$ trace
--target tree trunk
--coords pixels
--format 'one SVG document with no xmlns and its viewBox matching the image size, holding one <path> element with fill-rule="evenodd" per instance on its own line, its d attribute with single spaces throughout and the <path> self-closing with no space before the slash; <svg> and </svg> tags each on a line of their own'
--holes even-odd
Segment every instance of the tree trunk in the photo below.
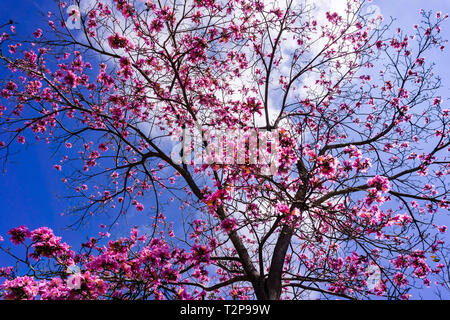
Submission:
<svg viewBox="0 0 450 320">
<path fill-rule="evenodd" d="M 292 227 L 285 225 L 283 228 L 275 246 L 270 269 L 268 276 L 264 278 L 260 276 L 252 282 L 255 293 L 258 300 L 279 300 L 282 292 L 282 271 L 287 250 L 294 231 Z"/>
</svg>

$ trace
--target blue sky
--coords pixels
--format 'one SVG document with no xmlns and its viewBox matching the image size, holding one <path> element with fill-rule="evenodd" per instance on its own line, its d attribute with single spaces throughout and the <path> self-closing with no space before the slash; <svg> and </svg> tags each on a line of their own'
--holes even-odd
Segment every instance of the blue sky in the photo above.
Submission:
<svg viewBox="0 0 450 320">
<path fill-rule="evenodd" d="M 11 162 L 6 165 L 7 173 L 0 176 L 0 234 L 5 237 L 6 231 L 15 226 L 24 224 L 32 228 L 47 225 L 56 230 L 64 228 L 67 224 L 67 220 L 63 219 L 60 214 L 64 209 L 64 201 L 58 201 L 57 196 L 62 190 L 61 178 L 52 167 L 51 154 L 50 148 L 42 142 L 25 148 L 16 148 L 20 153 L 14 157 Z M 4 24 L 11 19 L 15 22 L 17 33 L 25 35 L 31 32 L 44 21 L 38 11 L 45 11 L 54 6 L 54 1 L 49 0 L 37 1 L 24 0 L 20 1 L 2 0 L 2 10 L 0 10 L 0 24 Z M 69 241 L 79 239 L 79 233 L 64 233 Z M 5 256 L 0 254 L 0 265 L 4 265 Z M 5 78 L 5 74 L 0 74 L 1 78 Z"/>
<path fill-rule="evenodd" d="M 54 229 L 57 234 L 62 235 L 64 240 L 70 243 L 76 243 L 94 230 L 99 231 L 96 225 L 76 231 L 63 230 L 71 220 L 59 214 L 65 210 L 65 200 L 59 200 L 57 196 L 65 191 L 61 181 L 61 173 L 52 168 L 54 162 L 51 158 L 51 149 L 42 142 L 27 148 L 19 147 L 20 153 L 13 158 L 13 162 L 7 164 L 7 175 L 0 175 L 0 235 L 5 236 L 7 230 L 13 227 L 24 224 L 34 228 L 46 225 Z M 383 15 L 387 18 L 391 16 L 398 20 L 392 24 L 412 31 L 412 26 L 420 20 L 419 12 L 421 8 L 434 11 L 450 12 L 450 1 L 438 0 L 374 0 L 373 4 L 379 6 Z M 46 12 L 54 9 L 54 1 L 50 0 L 33 1 L 29 0 L 2 0 L 0 14 L 0 24 L 5 23 L 11 19 L 17 22 L 16 27 L 19 34 L 30 34 L 40 24 L 45 20 L 39 15 L 39 10 Z M 443 78 L 443 86 L 442 93 L 444 97 L 450 88 L 448 72 L 450 65 L 450 60 L 446 53 L 437 57 L 428 58 L 437 63 L 437 70 L 440 70 Z M 443 29 L 443 37 L 450 40 L 450 23 L 446 23 Z M 0 255 L 0 266 L 4 266 L 6 261 L 4 255 Z M 0 78 L 5 78 L 4 74 L 0 74 Z"/>
</svg>

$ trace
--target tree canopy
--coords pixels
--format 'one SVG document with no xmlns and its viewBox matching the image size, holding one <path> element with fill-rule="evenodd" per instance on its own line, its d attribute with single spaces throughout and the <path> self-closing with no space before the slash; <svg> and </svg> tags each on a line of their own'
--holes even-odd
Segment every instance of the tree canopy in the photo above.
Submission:
<svg viewBox="0 0 450 320">
<path fill-rule="evenodd" d="M 213 0 L 172 1 L 80 0 L 69 3 L 60 2 L 56 11 L 47 13 L 48 25 L 36 29 L 31 38 L 21 39 L 11 24 L 2 26 L 0 59 L 8 76 L 1 83 L 0 127 L 0 154 L 6 167 L 13 145 L 45 142 L 55 147 L 55 170 L 60 170 L 77 206 L 71 209 L 78 219 L 72 226 L 76 228 L 107 211 L 114 218 L 105 222 L 105 231 L 74 249 L 47 227 L 30 230 L 25 226 L 16 227 L 7 232 L 11 242 L 27 249 L 23 257 L 18 255 L 1 240 L 0 249 L 20 262 L 21 268 L 0 268 L 1 294 L 4 299 L 237 299 L 373 298 L 408 299 L 412 289 L 431 285 L 449 289 L 443 219 L 449 215 L 449 111 L 438 92 L 440 80 L 426 54 L 445 49 L 440 28 L 447 15 L 424 12 L 412 33 L 391 29 L 391 23 L 369 10 L 367 1 L 351 0 L 341 3 L 337 12 L 322 10 L 311 1 Z M 110 229 L 119 218 L 132 210 L 148 214 L 152 224 L 151 233 L 133 228 L 127 237 L 108 239 Z"/>
</svg>

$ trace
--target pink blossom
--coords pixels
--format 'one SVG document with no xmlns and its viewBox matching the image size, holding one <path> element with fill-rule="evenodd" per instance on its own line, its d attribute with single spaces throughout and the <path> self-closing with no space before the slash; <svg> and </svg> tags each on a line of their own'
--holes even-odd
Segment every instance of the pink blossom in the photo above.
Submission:
<svg viewBox="0 0 450 320">
<path fill-rule="evenodd" d="M 26 226 L 22 225 L 22 226 L 17 227 L 9 230 L 7 233 L 8 234 L 11 236 L 11 239 L 10 239 L 12 243 L 17 244 L 23 243 L 26 238 L 30 238 L 31 237 L 31 233 Z"/>
<path fill-rule="evenodd" d="M 42 29 L 38 28 L 34 33 L 33 31 L 33 36 L 37 39 L 41 38 L 42 34 L 43 34 Z"/>
<path fill-rule="evenodd" d="M 140 212 L 144 210 L 144 205 L 141 203 L 137 203 L 135 206 L 137 211 L 141 211 Z"/>
<path fill-rule="evenodd" d="M 25 142 L 25 137 L 23 136 L 18 136 L 17 139 L 18 142 L 22 144 L 26 143 Z"/>
<path fill-rule="evenodd" d="M 18 277 L 12 280 L 6 280 L 0 287 L 1 289 L 5 291 L 4 298 L 7 300 L 34 300 L 38 293 L 38 285 L 32 277 L 26 276 Z"/>
<path fill-rule="evenodd" d="M 232 232 L 236 227 L 237 226 L 237 222 L 236 219 L 232 218 L 227 218 L 222 221 L 221 224 L 221 228 L 228 233 Z"/>
<path fill-rule="evenodd" d="M 192 253 L 192 258 L 197 264 L 202 263 L 210 263 L 210 250 L 204 245 L 194 244 L 191 249 Z"/>
<path fill-rule="evenodd" d="M 409 261 L 410 261 L 407 257 L 402 255 L 398 255 L 396 259 L 391 261 L 393 264 L 395 268 L 395 269 L 399 269 L 407 267 L 409 265 Z"/>
<path fill-rule="evenodd" d="M 279 202 L 276 206 L 277 211 L 281 213 L 282 214 L 286 215 L 290 213 L 290 207 L 288 205 L 280 203 Z"/>
<path fill-rule="evenodd" d="M 106 143 L 102 143 L 100 144 L 99 145 L 99 150 L 105 152 L 108 150 L 108 147 Z"/>
<path fill-rule="evenodd" d="M 393 279 L 394 283 L 400 287 L 406 286 L 408 283 L 408 281 L 403 273 L 398 272 L 394 275 Z"/>
<path fill-rule="evenodd" d="M 108 42 L 111 48 L 116 49 L 125 48 L 130 45 L 128 39 L 125 37 L 120 36 L 118 33 L 114 33 L 116 34 L 109 37 L 108 38 Z"/>
<path fill-rule="evenodd" d="M 389 181 L 389 179 L 383 176 L 377 175 L 375 177 L 368 180 L 368 184 L 370 187 L 374 187 L 377 191 L 388 192 L 391 188 Z"/>
<path fill-rule="evenodd" d="M 327 156 L 319 156 L 317 159 L 320 174 L 325 177 L 330 178 L 334 177 L 336 175 L 337 171 L 338 162 L 337 161 L 333 156 L 329 155 Z"/>
<path fill-rule="evenodd" d="M 71 87 L 74 88 L 77 86 L 77 78 L 76 74 L 70 71 L 67 71 L 66 76 L 64 78 L 65 83 Z"/>
</svg>

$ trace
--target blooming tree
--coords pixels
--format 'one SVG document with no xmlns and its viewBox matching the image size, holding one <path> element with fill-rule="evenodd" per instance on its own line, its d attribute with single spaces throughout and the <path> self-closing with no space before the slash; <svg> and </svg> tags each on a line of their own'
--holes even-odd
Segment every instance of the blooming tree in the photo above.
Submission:
<svg viewBox="0 0 450 320">
<path fill-rule="evenodd" d="M 449 134 L 449 113 L 437 91 L 441 84 L 425 54 L 445 49 L 439 26 L 448 16 L 422 12 L 422 22 L 409 34 L 400 29 L 392 31 L 390 25 L 368 10 L 366 1 L 349 0 L 330 12 L 314 6 L 313 1 L 213 0 L 174 1 L 80 0 L 59 4 L 58 13 L 48 13 L 48 26 L 35 30 L 32 40 L 19 41 L 14 26 L 3 26 L 0 58 L 9 75 L 2 83 L 0 113 L 0 154 L 6 163 L 14 146 L 42 140 L 57 148 L 54 168 L 64 174 L 63 182 L 74 191 L 69 196 L 76 201 L 77 226 L 106 211 L 120 216 L 134 210 L 151 214 L 152 232 L 143 233 L 134 227 L 126 238 L 108 239 L 108 230 L 82 244 L 77 251 L 46 227 L 30 230 L 25 226 L 16 227 L 7 232 L 11 242 L 27 250 L 22 257 L 2 241 L 1 250 L 17 259 L 20 268 L 0 268 L 1 294 L 5 299 L 293 299 L 317 297 L 358 299 L 376 297 L 409 299 L 411 288 L 446 284 L 443 234 L 447 228 L 439 223 L 448 212 Z M 273 139 L 260 138 L 269 133 Z"/>
</svg>

